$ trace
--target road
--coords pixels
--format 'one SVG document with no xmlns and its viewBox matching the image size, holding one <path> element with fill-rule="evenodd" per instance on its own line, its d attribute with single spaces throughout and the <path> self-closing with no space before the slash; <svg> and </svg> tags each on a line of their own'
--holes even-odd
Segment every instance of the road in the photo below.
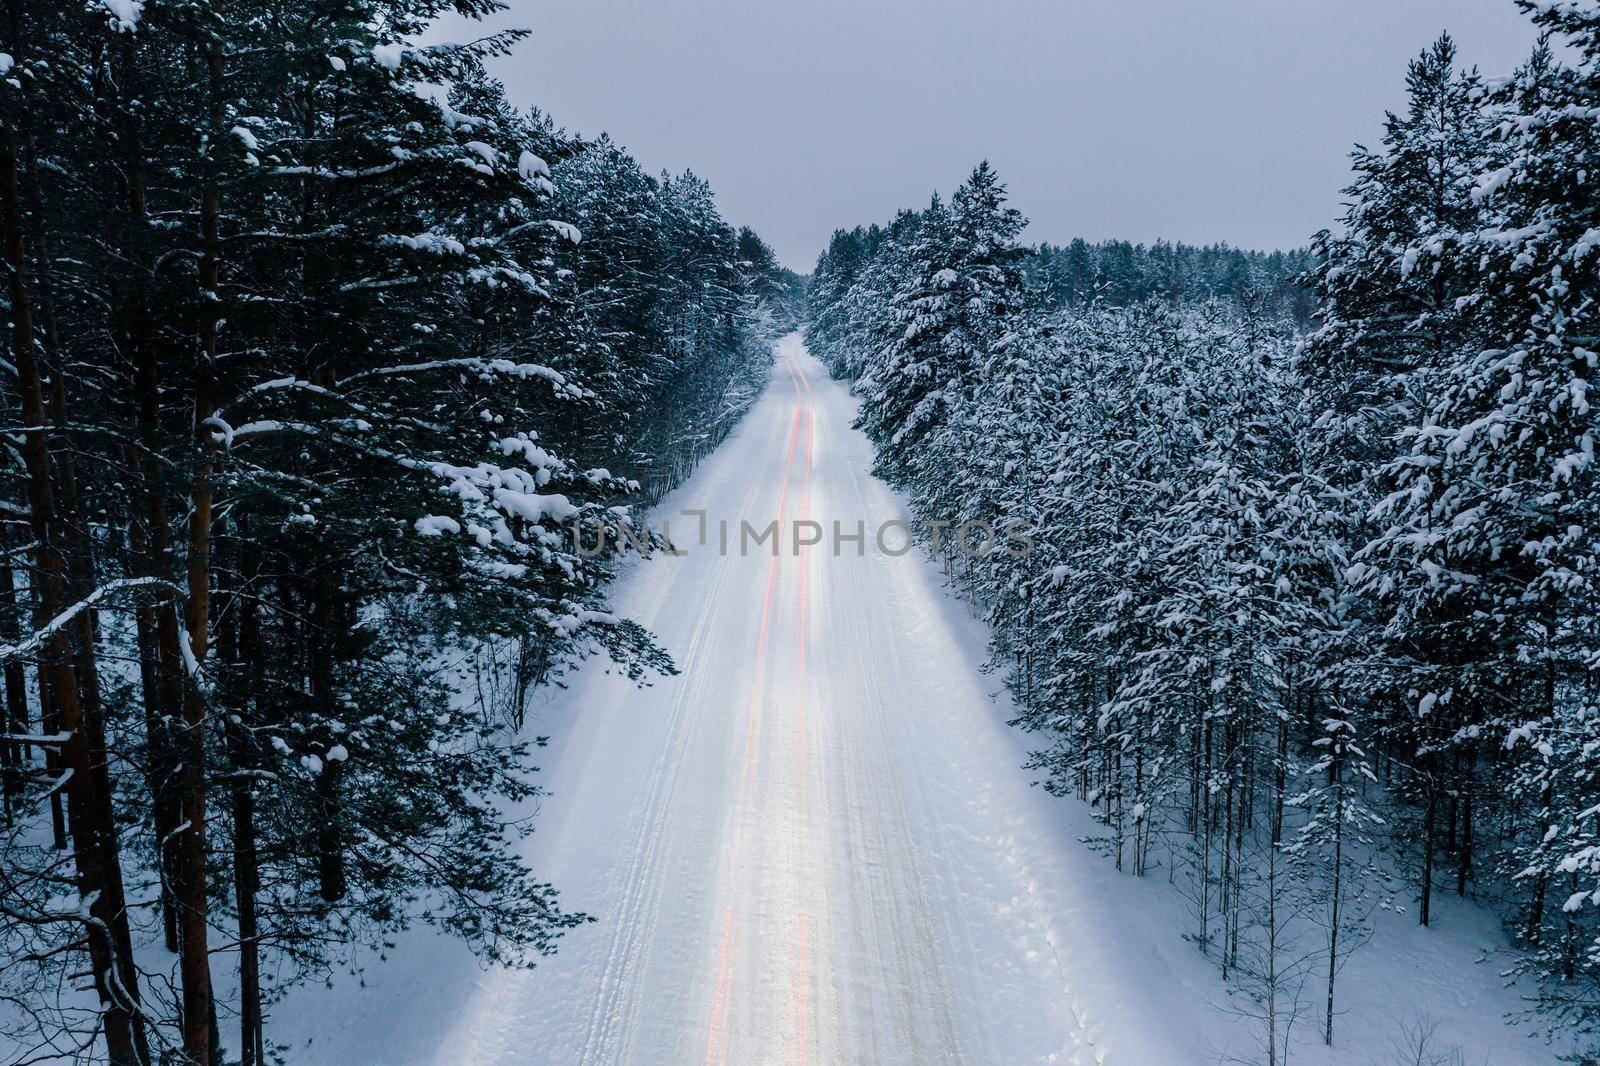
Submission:
<svg viewBox="0 0 1600 1066">
<path fill-rule="evenodd" d="M 536 870 L 561 888 L 563 903 L 598 917 L 563 940 L 559 954 L 533 972 L 485 974 L 443 1040 L 437 1063 L 504 1064 L 1106 1063 L 1121 1066 L 1199 1061 L 1175 1034 L 1162 965 L 1137 932 L 1120 924 L 1102 863 L 1057 824 L 1066 805 L 1031 788 L 995 677 L 982 673 L 982 634 L 945 587 L 938 569 L 915 552 L 896 556 L 904 534 L 891 528 L 880 551 L 872 531 L 904 513 L 902 500 L 870 474 L 871 446 L 851 425 L 854 402 L 792 336 L 780 344 L 772 385 L 735 434 L 658 512 L 688 554 L 641 563 L 618 586 L 617 609 L 658 633 L 682 671 L 641 690 L 591 664 L 561 700 L 576 709 L 548 753 L 546 801 L 531 846 Z M 823 542 L 794 551 L 794 521 L 867 528 L 866 544 Z M 783 542 L 739 545 L 739 522 L 758 530 L 778 518 Z M 697 544 L 698 520 L 680 511 L 705 510 L 708 543 Z"/>
</svg>

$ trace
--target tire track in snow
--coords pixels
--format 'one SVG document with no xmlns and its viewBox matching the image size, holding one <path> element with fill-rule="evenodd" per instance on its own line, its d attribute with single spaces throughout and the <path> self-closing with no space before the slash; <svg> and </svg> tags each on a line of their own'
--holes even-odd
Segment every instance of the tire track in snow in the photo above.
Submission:
<svg viewBox="0 0 1600 1066">
<path fill-rule="evenodd" d="M 664 831 L 675 808 L 674 800 L 684 777 L 697 721 L 714 678 L 709 670 L 692 670 L 670 705 L 666 735 L 670 742 L 654 765 L 649 784 L 636 807 L 639 827 L 628 853 L 630 860 L 622 882 L 621 905 L 617 911 L 604 974 L 582 1048 L 580 1063 L 628 1061 L 609 1054 L 618 1038 L 618 1022 L 623 1021 L 625 1039 L 639 1002 L 635 996 L 625 1011 L 619 1002 L 629 990 L 626 976 L 654 931 L 653 913 L 666 878 L 654 876 L 659 850 L 672 836 Z M 736 567 L 717 565 L 710 592 L 704 596 L 682 662 L 703 662 L 725 616 L 724 603 Z M 746 511 L 761 493 L 762 483 L 752 478 L 745 499 Z M 786 449 L 792 458 L 796 430 L 791 431 Z M 661 560 L 655 565 L 679 565 L 677 560 Z"/>
<path fill-rule="evenodd" d="M 807 663 L 808 639 L 807 585 L 812 557 L 801 552 L 796 559 L 797 580 L 795 622 L 796 692 L 794 739 L 795 800 L 800 824 L 807 824 L 809 808 L 807 764 L 808 718 L 811 708 Z M 810 920 L 805 890 L 792 918 L 790 984 L 793 1062 L 806 1066 L 810 1058 Z M 801 521 L 811 521 L 811 478 L 815 441 L 815 410 L 813 393 L 807 375 L 790 360 L 790 371 L 804 391 L 806 440 L 799 506 Z M 793 861 L 799 877 L 809 889 L 808 836 L 800 838 Z"/>
<path fill-rule="evenodd" d="M 737 806 L 730 812 L 734 830 L 729 834 L 729 850 L 737 862 L 743 849 L 747 816 L 751 803 L 751 789 L 758 776 L 763 710 L 767 698 L 768 664 L 774 601 L 781 557 L 783 524 L 787 511 L 790 477 L 805 404 L 790 362 L 786 360 L 785 369 L 789 374 L 797 405 L 781 477 L 776 519 L 779 531 L 768 567 L 760 615 L 749 698 L 746 709 L 746 735 Z M 719 955 L 712 1013 L 708 1024 L 706 1059 L 707 1066 L 716 1066 L 723 1061 L 732 1042 L 733 1024 L 734 974 L 738 967 L 738 952 L 736 946 Z M 738 910 L 734 903 L 727 907 L 738 923 Z"/>
<path fill-rule="evenodd" d="M 1023 922 L 1030 932 L 1046 942 L 1054 975 L 1059 980 L 1073 1027 L 1061 1052 L 1069 1055 L 1073 1064 L 1092 1062 L 1101 1066 L 1107 1063 L 1105 1049 L 1099 1048 L 1073 984 L 1072 974 L 1046 908 L 1036 891 L 1036 879 L 1025 863 L 1012 835 L 998 841 L 1005 847 L 1004 860 L 1016 869 L 1020 895 L 1013 897 L 1013 902 L 1025 902 L 1032 918 Z M 906 618 L 924 619 L 937 616 L 931 584 L 912 582 L 884 582 L 894 591 L 895 605 Z M 855 483 L 865 511 L 886 507 L 899 511 L 888 489 L 874 481 L 864 485 L 858 476 Z M 926 820 L 940 809 L 927 788 L 925 761 L 917 760 L 913 763 L 920 801 L 915 807 Z M 964 774 L 967 792 L 977 797 L 989 792 L 984 783 Z M 975 958 L 971 932 L 965 923 L 957 922 L 957 930 L 967 945 L 969 957 Z M 946 848 L 935 849 L 945 863 L 952 885 L 959 881 Z M 1001 825 L 1000 815 L 986 802 L 983 806 L 990 811 L 984 822 Z M 947 836 L 943 824 L 931 822 L 937 840 Z M 976 706 L 988 701 L 976 692 L 972 701 Z M 887 630 L 901 638 L 902 630 L 892 625 Z M 1051 1053 L 1046 1061 L 1059 1061 L 1059 1054 Z M 1036 953 L 1029 949 L 1025 957 L 1032 960 Z M 920 563 L 933 570 L 932 564 L 920 559 Z M 870 495 L 880 497 L 876 502 L 866 498 Z"/>
<path fill-rule="evenodd" d="M 850 1034 L 872 1041 L 872 1061 L 941 1061 L 969 1061 L 954 1016 L 954 996 L 948 959 L 940 948 L 951 930 L 939 930 L 929 898 L 923 855 L 931 843 L 937 853 L 936 834 L 913 835 L 903 774 L 887 724 L 883 676 L 901 677 L 914 669 L 904 656 L 881 654 L 898 648 L 891 635 L 903 619 L 887 615 L 876 587 L 886 576 L 871 568 L 876 559 L 848 554 L 829 558 L 818 599 L 834 591 L 825 623 L 836 647 L 880 652 L 870 662 L 864 653 L 830 661 L 823 701 L 830 708 L 830 753 L 837 747 L 843 757 L 834 760 L 845 802 L 833 820 L 844 846 L 839 875 L 854 887 L 847 916 L 865 921 L 836 951 L 868 950 L 878 980 L 864 983 L 856 973 L 850 988 L 835 991 L 842 999 L 868 995 L 867 1010 L 851 1012 L 868 1020 L 865 1033 Z M 822 499 L 820 517 L 874 525 L 894 512 L 870 506 L 841 452 L 819 482 L 835 491 Z M 878 993 L 887 991 L 894 999 L 883 1001 Z M 853 494 L 839 492 L 842 485 L 856 490 Z"/>
</svg>

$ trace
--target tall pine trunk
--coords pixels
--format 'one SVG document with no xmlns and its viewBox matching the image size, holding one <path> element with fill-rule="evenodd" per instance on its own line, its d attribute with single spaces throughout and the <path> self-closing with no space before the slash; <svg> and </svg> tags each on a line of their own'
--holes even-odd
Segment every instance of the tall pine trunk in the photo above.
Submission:
<svg viewBox="0 0 1600 1066">
<path fill-rule="evenodd" d="M 4 566 L 0 568 L 0 638 L 8 642 L 15 641 L 22 633 L 23 605 L 17 594 L 13 541 L 6 526 L 0 522 L 0 551 L 5 552 Z M 5 661 L 3 670 L 5 693 L 3 732 L 18 735 L 27 734 L 29 716 L 25 672 L 21 660 L 13 658 Z M 0 748 L 4 758 L 3 803 L 6 820 L 9 825 L 20 803 L 31 756 L 29 745 L 19 741 L 6 741 Z"/>
<path fill-rule="evenodd" d="M 106 790 L 104 731 L 97 699 L 85 703 L 81 697 L 69 625 L 56 628 L 44 648 L 55 730 L 68 734 L 59 756 L 65 781 L 67 827 L 71 837 L 77 886 L 91 917 L 85 928 L 93 977 L 102 1007 L 102 1027 L 109 1061 L 115 1066 L 142 1066 L 148 1059 L 136 974 L 130 952 L 115 931 L 127 925 L 118 840 L 110 795 Z M 11 273 L 12 344 L 21 407 L 24 462 L 35 555 L 37 625 L 42 628 L 65 610 L 70 577 L 66 558 L 57 546 L 60 536 L 55 483 L 47 436 L 44 386 L 37 352 L 24 232 L 16 136 L 9 128 L 0 142 L 0 201 L 3 205 L 7 265 Z M 10 0 L 13 58 L 23 62 L 21 0 Z M 85 650 L 92 663 L 94 648 Z"/>
<path fill-rule="evenodd" d="M 208 121 L 201 195 L 198 346 L 196 351 L 192 432 L 197 455 L 189 496 L 185 624 L 189 650 L 189 681 L 184 685 L 181 802 L 183 820 L 178 835 L 182 879 L 178 892 L 181 970 L 183 985 L 183 1047 L 191 1066 L 210 1066 L 213 1010 L 207 927 L 208 895 L 206 861 L 206 701 L 199 672 L 205 662 L 209 643 L 213 491 L 212 483 L 217 447 L 212 421 L 216 413 L 216 365 L 219 352 L 220 198 L 217 154 L 221 149 L 225 112 L 222 45 L 206 27 L 203 48 L 208 84 Z"/>
<path fill-rule="evenodd" d="M 116 331 L 131 362 L 129 406 L 137 433 L 124 450 L 129 469 L 135 473 L 129 530 L 135 566 L 142 576 L 172 579 L 172 547 L 165 471 L 161 462 L 160 389 L 156 344 L 152 330 L 149 286 L 154 267 L 150 242 L 142 128 L 134 105 L 141 88 L 137 33 L 119 34 L 116 83 L 120 93 L 116 117 L 119 143 L 123 151 L 119 175 L 125 214 L 120 256 L 127 265 L 127 284 L 119 295 L 113 317 Z M 176 859 L 174 834 L 180 823 L 180 741 L 174 729 L 182 714 L 182 673 L 177 610 L 171 596 L 161 596 L 137 610 L 135 621 L 141 656 L 141 685 L 146 712 L 147 778 L 161 879 L 161 901 L 167 950 L 179 951 L 178 911 L 173 895 L 181 875 Z"/>
<path fill-rule="evenodd" d="M 1323 1038 L 1325 1045 L 1332 1046 L 1334 1033 L 1335 993 L 1342 914 L 1343 864 L 1344 837 L 1343 832 L 1346 810 L 1343 746 L 1347 738 L 1342 732 L 1334 738 L 1334 751 L 1328 767 L 1330 788 L 1334 801 L 1333 834 L 1330 885 L 1328 952 Z"/>
<path fill-rule="evenodd" d="M 1438 795 L 1437 778 L 1433 769 L 1434 755 L 1430 754 L 1424 780 L 1427 792 L 1422 840 L 1422 858 L 1419 891 L 1419 925 L 1430 926 L 1434 857 L 1437 845 Z"/>
<path fill-rule="evenodd" d="M 240 1066 L 265 1066 L 263 1003 L 260 975 L 260 937 L 257 894 L 261 886 L 255 814 L 256 760 L 248 723 L 260 720 L 259 712 L 246 717 L 245 708 L 254 708 L 260 694 L 255 690 L 260 681 L 261 650 L 259 609 L 253 600 L 236 600 L 237 654 L 242 677 L 234 690 L 238 697 L 238 720 L 228 730 L 229 752 L 233 776 L 232 791 L 234 884 L 240 957 Z"/>
<path fill-rule="evenodd" d="M 343 899 L 346 891 L 340 787 L 342 764 L 330 759 L 325 762 L 316 782 L 316 793 L 320 816 L 317 837 L 317 862 L 320 894 L 325 902 L 333 903 Z M 323 574 L 316 582 L 310 639 L 312 643 L 311 682 L 313 698 L 319 710 L 331 719 L 335 717 L 334 645 L 336 622 L 339 613 L 335 601 L 335 583 L 331 575 Z"/>
</svg>

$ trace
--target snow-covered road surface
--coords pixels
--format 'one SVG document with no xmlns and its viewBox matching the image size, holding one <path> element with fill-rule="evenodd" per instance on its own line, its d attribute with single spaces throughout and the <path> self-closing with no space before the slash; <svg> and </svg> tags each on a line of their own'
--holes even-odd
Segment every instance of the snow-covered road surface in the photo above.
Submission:
<svg viewBox="0 0 1600 1066">
<path fill-rule="evenodd" d="M 871 446 L 851 426 L 854 403 L 792 336 L 780 345 L 773 384 L 733 437 L 659 510 L 689 554 L 638 565 L 618 589 L 618 610 L 657 632 L 683 671 L 642 691 L 590 664 L 560 701 L 575 708 L 547 756 L 548 799 L 530 848 L 535 868 L 562 890 L 563 903 L 598 918 L 564 938 L 558 955 L 530 973 L 488 972 L 453 1020 L 436 1053 L 439 1065 L 1104 1062 L 1116 1066 L 1173 1066 L 1202 1059 L 1181 1037 L 1184 992 L 1151 947 L 1118 917 L 1101 870 L 1075 885 L 1075 870 L 1103 863 L 1055 825 L 1063 806 L 1030 786 L 994 680 L 980 672 L 981 637 L 943 587 L 938 570 L 915 552 L 894 558 L 876 549 L 872 530 L 905 514 L 897 497 L 870 474 Z M 851 541 L 792 550 L 790 522 L 868 529 L 862 555 Z M 740 520 L 760 529 L 777 517 L 785 529 L 781 553 L 737 544 Z M 706 511 L 709 543 L 699 546 L 683 508 Z M 729 523 L 728 552 L 719 549 L 718 522 Z M 897 528 L 885 538 L 891 552 L 904 542 Z"/>
</svg>

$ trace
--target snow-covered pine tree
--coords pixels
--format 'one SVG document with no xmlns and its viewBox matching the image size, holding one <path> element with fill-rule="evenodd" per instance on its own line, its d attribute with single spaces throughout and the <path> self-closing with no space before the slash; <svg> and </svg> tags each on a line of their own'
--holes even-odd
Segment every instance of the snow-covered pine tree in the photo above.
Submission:
<svg viewBox="0 0 1600 1066">
<path fill-rule="evenodd" d="M 1311 445 L 1324 475 L 1366 512 L 1393 489 L 1394 462 L 1410 449 L 1403 437 L 1420 424 L 1451 358 L 1478 335 L 1468 308 L 1479 284 L 1476 257 L 1463 249 L 1480 216 L 1474 183 L 1493 158 L 1488 131 L 1494 119 L 1476 71 L 1457 69 L 1454 43 L 1446 34 L 1411 63 L 1407 71 L 1408 107 L 1387 117 L 1380 150 L 1357 149 L 1352 159 L 1356 176 L 1339 232 L 1323 231 L 1313 243 L 1322 260 L 1312 276 L 1320 304 L 1320 324 L 1301 348 L 1318 429 Z M 1445 807 L 1474 787 L 1464 769 L 1478 758 L 1476 736 L 1443 714 L 1416 713 L 1421 692 L 1449 689 L 1458 679 L 1424 683 L 1423 674 L 1437 669 L 1449 674 L 1465 652 L 1452 608 L 1442 603 L 1397 625 L 1380 586 L 1339 635 L 1346 643 L 1342 659 L 1355 658 L 1361 641 L 1376 641 L 1369 651 L 1387 667 L 1340 680 L 1340 701 L 1372 700 L 1371 722 L 1398 757 L 1399 772 L 1390 779 L 1398 794 L 1416 803 L 1402 811 L 1408 821 L 1417 812 L 1415 870 L 1419 920 L 1428 924 Z M 1351 531 L 1361 540 L 1398 535 L 1380 522 Z M 1470 866 L 1470 856 L 1462 852 L 1455 865 Z"/>
<path fill-rule="evenodd" d="M 912 452 L 922 438 L 942 423 L 948 409 L 966 390 L 1003 329 L 1004 316 L 1021 306 L 1022 290 L 1017 237 L 1025 222 L 1019 212 L 1005 205 L 1005 188 L 986 162 L 979 165 L 946 206 L 936 197 L 921 215 L 908 251 L 908 272 L 892 298 L 899 335 L 883 352 L 873 353 L 858 386 L 863 400 L 857 422 L 879 446 L 878 467 L 893 481 L 906 476 Z"/>
</svg>

